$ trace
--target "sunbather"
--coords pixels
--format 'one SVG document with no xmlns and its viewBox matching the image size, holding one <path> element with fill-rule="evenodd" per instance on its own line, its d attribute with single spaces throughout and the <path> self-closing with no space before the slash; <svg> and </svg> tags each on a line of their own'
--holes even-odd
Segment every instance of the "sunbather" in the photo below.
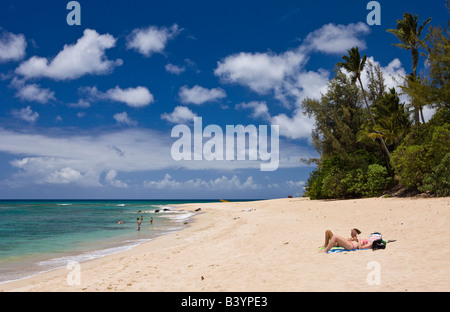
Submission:
<svg viewBox="0 0 450 312">
<path fill-rule="evenodd" d="M 341 236 L 335 235 L 333 235 L 329 241 L 328 245 L 323 249 L 319 251 L 324 253 L 328 252 L 332 247 L 335 247 L 337 243 L 338 245 L 339 246 L 344 248 L 347 250 L 351 250 L 355 249 L 360 248 L 360 244 L 358 240 L 358 238 L 356 241 L 348 240 L 348 239 Z"/>
<path fill-rule="evenodd" d="M 327 230 L 325 233 L 325 242 L 323 246 L 323 248 L 326 248 L 328 246 L 329 242 L 334 235 L 331 230 Z M 351 229 L 351 237 L 347 239 L 350 241 L 357 241 L 357 235 L 358 235 L 362 232 L 355 228 L 353 229 Z M 338 242 L 335 242 L 337 243 L 333 246 L 331 247 L 338 247 L 340 246 Z M 343 246 L 342 246 L 340 247 L 345 247 Z"/>
<path fill-rule="evenodd" d="M 333 235 L 330 239 L 328 245 L 323 249 L 319 252 L 327 253 L 332 247 L 339 246 L 344 248 L 347 250 L 362 249 L 371 248 L 374 241 L 375 241 L 381 238 L 381 235 L 378 233 L 372 233 L 368 239 L 360 239 L 358 235 L 355 235 L 356 240 L 347 239 L 341 236 Z M 358 232 L 354 231 L 358 234 L 360 233 L 359 229 Z M 352 231 L 358 229 L 353 229 Z"/>
</svg>

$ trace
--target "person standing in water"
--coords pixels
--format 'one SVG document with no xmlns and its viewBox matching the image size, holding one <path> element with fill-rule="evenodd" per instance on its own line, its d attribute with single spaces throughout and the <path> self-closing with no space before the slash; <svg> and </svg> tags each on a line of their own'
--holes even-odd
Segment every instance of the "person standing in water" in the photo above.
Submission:
<svg viewBox="0 0 450 312">
<path fill-rule="evenodd" d="M 140 231 L 140 228 L 141 222 L 139 218 L 137 218 L 137 231 Z"/>
</svg>

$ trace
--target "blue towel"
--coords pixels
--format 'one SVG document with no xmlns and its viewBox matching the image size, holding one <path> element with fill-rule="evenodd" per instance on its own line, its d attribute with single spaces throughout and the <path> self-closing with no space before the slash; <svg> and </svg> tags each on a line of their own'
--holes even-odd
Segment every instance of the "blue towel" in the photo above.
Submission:
<svg viewBox="0 0 450 312">
<path fill-rule="evenodd" d="M 333 247 L 326 253 L 334 253 L 347 252 L 361 250 L 368 250 L 366 249 L 356 249 L 348 250 L 343 247 Z M 318 249 L 320 249 L 320 250 L 325 248 L 322 247 Z"/>
<path fill-rule="evenodd" d="M 362 250 L 367 250 L 367 248 L 363 249 L 355 249 L 349 250 L 345 249 L 342 247 L 334 247 L 326 253 L 331 253 L 348 252 Z M 334 248 L 335 248 L 337 249 L 332 249 Z"/>
</svg>

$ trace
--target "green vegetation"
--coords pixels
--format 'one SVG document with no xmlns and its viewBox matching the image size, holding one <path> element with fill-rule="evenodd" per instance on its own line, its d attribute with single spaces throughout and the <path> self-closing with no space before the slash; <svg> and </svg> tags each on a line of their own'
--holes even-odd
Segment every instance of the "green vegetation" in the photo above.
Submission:
<svg viewBox="0 0 450 312">
<path fill-rule="evenodd" d="M 411 51 L 413 68 L 411 74 L 405 77 L 398 90 L 386 87 L 380 67 L 370 63 L 365 55 L 361 57 L 358 47 L 352 48 L 336 66 L 334 78 L 329 82 L 327 92 L 318 99 L 305 99 L 302 104 L 305 114 L 315 119 L 315 127 L 312 134 L 312 144 L 321 157 L 307 160 L 317 165 L 316 169 L 311 173 L 307 182 L 305 195 L 312 199 L 351 198 L 380 196 L 384 191 L 399 185 L 409 190 L 415 190 L 437 196 L 450 196 L 450 57 L 449 22 L 446 28 L 429 26 L 427 34 L 424 34 L 425 27 L 431 22 L 431 18 L 419 24 L 417 15 L 405 13 L 402 19 L 397 21 L 397 28 L 387 30 L 398 38 L 400 42 L 396 46 Z M 435 108 L 436 112 L 429 121 L 425 121 L 423 114 L 423 107 Z M 422 72 L 417 71 L 421 55 L 425 56 L 427 64 Z M 407 94 L 409 103 L 400 103 L 399 94 Z M 364 69 L 369 81 L 364 88 L 361 79 Z"/>
</svg>

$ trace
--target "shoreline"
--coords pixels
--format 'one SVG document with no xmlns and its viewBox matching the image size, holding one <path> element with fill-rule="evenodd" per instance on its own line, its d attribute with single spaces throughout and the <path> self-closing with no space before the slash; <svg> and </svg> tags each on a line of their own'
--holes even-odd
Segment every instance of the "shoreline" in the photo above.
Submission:
<svg viewBox="0 0 450 312">
<path fill-rule="evenodd" d="M 64 267 L 16 281 L 0 284 L 0 291 L 70 291 L 150 291 L 175 292 L 198 291 L 267 291 L 271 292 L 322 291 L 448 291 L 450 271 L 446 264 L 450 252 L 442 247 L 442 238 L 449 234 L 450 198 L 441 198 L 378 198 L 326 201 L 314 201 L 304 198 L 289 198 L 244 202 L 181 204 L 175 208 L 194 212 L 198 207 L 202 210 L 192 215 L 186 228 L 156 238 L 125 251 L 80 263 L 80 283 L 70 284 L 68 278 L 73 272 Z M 337 254 L 318 254 L 318 247 L 323 245 L 325 230 L 330 229 L 336 234 L 347 236 L 352 227 L 360 228 L 363 236 L 368 236 L 370 231 L 380 231 L 385 239 L 395 239 L 396 242 L 388 244 L 386 250 L 345 252 Z M 370 272 L 367 268 L 370 262 L 379 263 L 381 270 L 381 285 L 369 285 L 368 276 Z"/>
<path fill-rule="evenodd" d="M 174 204 L 173 203 L 154 206 L 156 211 L 159 207 L 165 219 L 172 219 L 173 225 L 164 227 L 158 226 L 154 233 L 146 233 L 141 237 L 134 236 L 135 231 L 124 233 L 122 232 L 115 236 L 105 237 L 94 240 L 79 241 L 80 246 L 51 252 L 35 253 L 32 255 L 22 255 L 16 256 L 16 261 L 12 262 L 8 262 L 2 267 L 0 285 L 7 283 L 19 281 L 44 273 L 66 267 L 69 262 L 77 262 L 82 263 L 129 250 L 158 237 L 182 230 L 187 227 L 188 222 L 190 222 L 193 213 L 175 208 L 181 204 Z M 61 202 L 61 200 L 28 200 L 31 202 Z M 60 206 L 72 205 L 73 200 L 69 200 L 72 203 L 56 204 Z M 99 202 L 96 200 L 81 200 L 78 202 Z M 142 212 L 142 214 L 155 213 L 150 210 Z M 14 203 L 23 201 L 11 200 Z M 124 203 L 116 206 L 124 207 Z M 103 200 L 109 202 L 112 200 Z"/>
</svg>

